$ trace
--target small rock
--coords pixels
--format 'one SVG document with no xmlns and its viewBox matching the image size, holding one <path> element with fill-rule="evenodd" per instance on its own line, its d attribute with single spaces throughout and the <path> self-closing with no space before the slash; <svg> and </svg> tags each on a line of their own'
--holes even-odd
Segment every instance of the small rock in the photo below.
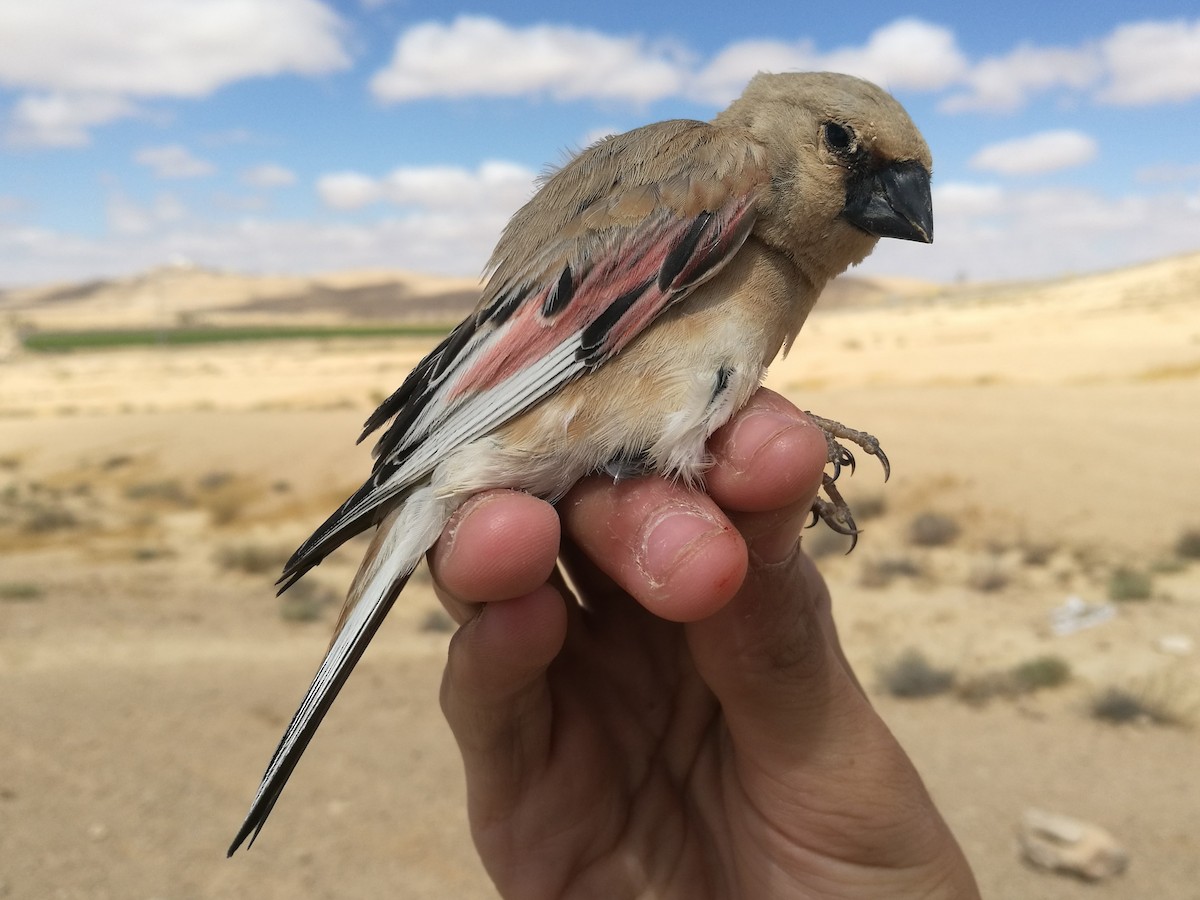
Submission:
<svg viewBox="0 0 1200 900">
<path fill-rule="evenodd" d="M 87 832 L 90 839 L 97 842 L 105 840 L 109 833 L 109 827 L 102 823 L 93 823 L 88 827 Z"/>
<path fill-rule="evenodd" d="M 1186 656 L 1191 654 L 1195 648 L 1195 643 L 1192 638 L 1184 634 L 1175 633 L 1162 636 L 1156 641 L 1155 646 L 1158 651 L 1166 654 L 1178 656 Z"/>
<path fill-rule="evenodd" d="M 1019 831 L 1019 838 L 1023 857 L 1034 866 L 1056 872 L 1074 875 L 1088 881 L 1099 881 L 1121 874 L 1128 865 L 1128 853 L 1109 832 L 1097 825 L 1037 809 L 1027 809 L 1023 815 Z"/>
</svg>

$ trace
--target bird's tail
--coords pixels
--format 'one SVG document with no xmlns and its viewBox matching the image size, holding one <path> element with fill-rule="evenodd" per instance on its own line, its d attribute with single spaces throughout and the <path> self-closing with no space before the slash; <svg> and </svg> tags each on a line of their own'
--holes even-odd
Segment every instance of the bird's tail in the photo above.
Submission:
<svg viewBox="0 0 1200 900">
<path fill-rule="evenodd" d="M 252 845 L 315 731 L 426 550 L 435 542 L 456 504 L 437 496 L 429 485 L 419 489 L 381 521 L 348 594 L 333 641 L 313 681 L 273 755 L 249 811 L 226 855 L 230 856 L 249 838 Z"/>
</svg>

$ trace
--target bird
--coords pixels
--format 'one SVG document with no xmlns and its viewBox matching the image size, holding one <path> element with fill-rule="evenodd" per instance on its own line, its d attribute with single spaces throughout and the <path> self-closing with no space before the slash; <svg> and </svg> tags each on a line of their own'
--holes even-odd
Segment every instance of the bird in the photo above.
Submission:
<svg viewBox="0 0 1200 900">
<path fill-rule="evenodd" d="M 826 283 L 867 256 L 882 237 L 932 243 L 931 152 L 903 105 L 877 85 L 850 75 L 822 72 L 754 75 L 742 94 L 711 121 L 669 120 L 604 137 L 549 174 L 504 228 L 485 272 L 489 274 L 477 307 L 432 350 L 367 420 L 359 442 L 379 431 L 369 478 L 299 548 L 282 569 L 281 593 L 352 536 L 376 529 L 350 589 L 330 647 L 273 755 L 228 855 L 256 838 L 316 729 L 413 571 L 458 507 L 477 492 L 497 488 L 521 490 L 554 502 L 588 474 L 606 473 L 617 479 L 654 472 L 702 488 L 708 438 L 749 400 L 776 354 L 788 351 Z M 845 534 L 858 534 L 849 510 L 834 484 L 843 466 L 855 464 L 846 440 L 890 466 L 875 437 L 814 415 L 827 437 L 830 468 L 812 513 Z"/>
</svg>

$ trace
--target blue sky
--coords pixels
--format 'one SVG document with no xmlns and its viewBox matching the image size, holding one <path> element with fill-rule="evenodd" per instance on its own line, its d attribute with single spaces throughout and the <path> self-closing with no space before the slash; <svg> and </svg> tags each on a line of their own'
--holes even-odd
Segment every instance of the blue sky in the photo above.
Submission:
<svg viewBox="0 0 1200 900">
<path fill-rule="evenodd" d="M 600 135 L 670 117 L 711 118 L 757 70 L 832 68 L 864 75 L 892 90 L 910 110 L 935 152 L 935 246 L 884 242 L 862 271 L 942 280 L 1031 277 L 1102 268 L 1200 248 L 1200 19 L 1191 3 L 1092 3 L 1083 15 L 1067 4 L 1014 2 L 991 14 L 963 3 L 932 3 L 908 7 L 862 0 L 849 15 L 825 4 L 818 16 L 801 4 L 748 0 L 734 4 L 611 1 L 579 6 L 534 2 L 460 4 L 388 0 L 0 0 L 0 286 L 119 275 L 177 261 L 249 272 L 304 272 L 367 267 L 478 275 L 507 216 L 531 194 L 534 176 Z"/>
</svg>

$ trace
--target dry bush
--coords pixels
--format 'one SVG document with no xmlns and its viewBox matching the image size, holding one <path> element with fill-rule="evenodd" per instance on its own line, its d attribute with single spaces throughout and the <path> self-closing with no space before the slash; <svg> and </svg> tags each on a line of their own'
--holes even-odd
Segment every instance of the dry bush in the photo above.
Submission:
<svg viewBox="0 0 1200 900">
<path fill-rule="evenodd" d="M 280 598 L 280 615 L 283 620 L 294 622 L 309 622 L 321 619 L 326 609 L 340 603 L 340 598 L 333 590 L 312 579 L 299 581 L 290 587 Z"/>
<path fill-rule="evenodd" d="M 1051 543 L 1032 542 L 1021 545 L 1021 560 L 1024 565 L 1031 567 L 1040 567 L 1045 566 L 1057 551 L 1058 547 Z"/>
<path fill-rule="evenodd" d="M 1108 584 L 1108 593 L 1109 599 L 1115 602 L 1134 602 L 1146 600 L 1152 596 L 1153 588 L 1152 578 L 1148 573 L 1126 567 L 1120 567 L 1111 574 Z"/>
<path fill-rule="evenodd" d="M 43 599 L 44 591 L 40 585 L 32 582 L 5 582 L 0 584 L 0 601 L 11 602 L 31 602 Z"/>
<path fill-rule="evenodd" d="M 828 528 L 814 528 L 803 535 L 801 543 L 802 548 L 810 557 L 817 559 L 837 555 L 844 555 L 849 548 L 851 539 Z"/>
<path fill-rule="evenodd" d="M 448 633 L 454 631 L 457 627 L 453 619 L 441 607 L 428 610 L 419 625 L 420 632 L 435 633 Z"/>
<path fill-rule="evenodd" d="M 1130 687 L 1110 686 L 1092 698 L 1088 709 L 1092 718 L 1114 724 L 1144 723 L 1153 725 L 1182 727 L 1190 724 L 1195 712 L 1195 704 L 1189 702 L 1186 696 L 1165 682 L 1148 682 Z"/>
<path fill-rule="evenodd" d="M 878 675 L 885 690 L 892 696 L 902 698 L 920 698 L 934 696 L 951 690 L 955 682 L 955 672 L 950 669 L 943 669 L 933 666 L 918 649 L 908 649 L 889 665 L 880 668 Z"/>
<path fill-rule="evenodd" d="M 211 491 L 219 489 L 227 485 L 234 479 L 234 475 L 227 471 L 217 470 L 208 472 L 202 475 L 197 479 L 196 484 L 197 488 L 202 491 Z"/>
<path fill-rule="evenodd" d="M 125 498 L 132 501 L 153 502 L 159 502 L 179 506 L 187 506 L 192 502 L 191 498 L 185 491 L 181 483 L 176 479 L 165 479 L 155 481 L 139 482 L 128 485 L 124 491 Z"/>
<path fill-rule="evenodd" d="M 888 586 L 896 577 L 919 577 L 922 573 L 921 567 L 916 561 L 908 557 L 886 557 L 866 561 L 860 571 L 859 582 L 861 586 L 869 588 L 882 588 Z"/>
<path fill-rule="evenodd" d="M 280 545 L 267 545 L 243 543 L 226 545 L 218 548 L 214 556 L 214 562 L 224 570 L 245 572 L 251 574 L 261 574 L 278 571 L 292 554 L 288 546 Z"/>
<path fill-rule="evenodd" d="M 142 545 L 134 548 L 132 552 L 132 557 L 135 561 L 142 562 L 146 562 L 169 558 L 173 558 L 176 554 L 168 547 L 148 545 Z"/>
<path fill-rule="evenodd" d="M 1042 690 L 1061 686 L 1071 679 L 1071 669 L 1066 660 L 1054 655 L 1042 655 L 1017 664 L 1006 670 L 988 672 L 959 682 L 955 694 L 962 700 L 975 706 L 997 698 L 1013 699 Z"/>
<path fill-rule="evenodd" d="M 883 516 L 886 511 L 886 498 L 884 494 L 879 492 L 856 498 L 852 506 L 853 514 L 857 522 L 863 522 Z"/>
<path fill-rule="evenodd" d="M 34 534 L 43 534 L 80 527 L 82 523 L 78 515 L 68 507 L 50 501 L 48 502 L 32 502 L 25 505 L 21 516 L 23 531 Z"/>
<path fill-rule="evenodd" d="M 996 671 L 976 675 L 956 681 L 955 696 L 964 702 L 974 706 L 983 705 L 997 698 L 1009 698 L 1014 696 L 1014 684 L 1008 672 Z"/>
<path fill-rule="evenodd" d="M 945 546 L 954 541 L 961 533 L 961 529 L 956 520 L 949 516 L 943 514 L 931 512 L 927 512 L 917 515 L 910 524 L 908 534 L 910 543 L 917 546 L 928 547 Z"/>
<path fill-rule="evenodd" d="M 1003 570 L 999 565 L 994 563 L 978 566 L 972 569 L 967 578 L 967 585 L 974 590 L 985 593 L 997 592 L 1007 587 L 1011 579 L 1008 573 Z"/>
<path fill-rule="evenodd" d="M 1184 531 L 1178 539 L 1175 545 L 1175 554 L 1182 559 L 1191 560 L 1200 560 L 1200 528 L 1192 528 Z"/>
<path fill-rule="evenodd" d="M 1055 688 L 1067 683 L 1071 677 L 1071 668 L 1069 663 L 1061 657 L 1049 654 L 1039 656 L 1018 664 L 1010 670 L 1014 683 L 1021 692 L 1028 693 L 1047 688 Z"/>
<path fill-rule="evenodd" d="M 210 473 L 208 485 L 198 496 L 198 504 L 207 511 L 213 526 L 223 527 L 243 519 L 247 508 L 260 498 L 263 492 L 261 485 L 249 479 L 241 478 L 225 473 Z"/>
</svg>

